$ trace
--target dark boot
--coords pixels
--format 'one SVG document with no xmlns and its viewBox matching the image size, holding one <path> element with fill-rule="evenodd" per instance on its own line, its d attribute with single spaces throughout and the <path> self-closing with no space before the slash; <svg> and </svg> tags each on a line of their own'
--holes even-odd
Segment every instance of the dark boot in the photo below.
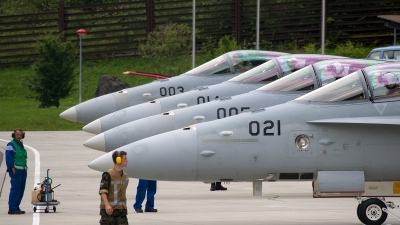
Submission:
<svg viewBox="0 0 400 225">
<path fill-rule="evenodd" d="M 215 183 L 211 183 L 211 186 L 210 191 L 215 191 L 216 189 Z"/>
<path fill-rule="evenodd" d="M 224 187 L 221 185 L 221 182 L 216 182 L 215 188 L 217 189 L 215 190 L 220 190 L 223 191 L 228 189 Z"/>
<path fill-rule="evenodd" d="M 145 212 L 157 212 L 157 209 L 151 208 L 147 209 L 145 209 Z"/>
<path fill-rule="evenodd" d="M 134 210 L 138 213 L 143 213 L 143 210 L 140 208 L 138 208 Z"/>
<path fill-rule="evenodd" d="M 21 211 L 17 210 L 13 211 L 9 210 L 8 213 L 8 214 L 13 215 L 21 215 L 22 214 Z"/>
</svg>

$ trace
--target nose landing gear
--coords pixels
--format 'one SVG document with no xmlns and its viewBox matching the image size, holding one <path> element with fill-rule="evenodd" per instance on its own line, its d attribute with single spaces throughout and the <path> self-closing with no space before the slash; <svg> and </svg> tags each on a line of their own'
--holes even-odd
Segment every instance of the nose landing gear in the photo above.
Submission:
<svg viewBox="0 0 400 225">
<path fill-rule="evenodd" d="M 386 201 L 385 198 L 367 198 L 363 199 L 359 198 L 357 199 L 361 202 L 360 203 L 357 208 L 357 215 L 360 221 L 365 224 L 370 225 L 380 225 L 384 223 L 387 218 L 388 214 L 392 215 L 394 217 L 399 220 L 400 220 L 400 218 L 395 215 L 388 210 L 388 208 L 399 208 L 394 203 L 390 201 Z"/>
</svg>

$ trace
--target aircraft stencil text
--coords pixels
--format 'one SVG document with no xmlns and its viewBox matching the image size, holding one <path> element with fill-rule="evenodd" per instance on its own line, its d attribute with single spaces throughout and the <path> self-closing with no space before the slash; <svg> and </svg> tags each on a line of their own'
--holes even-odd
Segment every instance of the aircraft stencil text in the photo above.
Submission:
<svg viewBox="0 0 400 225">
<path fill-rule="evenodd" d="M 275 124 L 272 120 L 267 120 L 262 123 L 265 125 L 259 125 L 261 124 L 257 121 L 251 121 L 249 124 L 249 133 L 253 136 L 258 136 L 260 133 L 261 128 L 263 131 L 262 135 L 265 136 L 272 136 L 276 135 L 279 136 L 281 135 L 280 120 L 278 120 L 276 121 L 276 125 Z M 269 132 L 276 126 L 276 132 Z"/>
<path fill-rule="evenodd" d="M 210 102 L 210 96 L 204 96 L 206 97 L 202 96 L 199 96 L 197 99 L 197 104 L 201 104 L 203 103 Z M 218 99 L 219 97 L 217 96 L 213 99 Z"/>
<path fill-rule="evenodd" d="M 236 115 L 245 110 L 247 110 L 251 108 L 249 107 L 241 107 L 239 113 L 239 109 L 236 107 L 232 107 L 228 109 L 222 108 L 218 108 L 217 111 L 217 118 L 219 119 L 224 118 L 228 116 L 232 116 Z"/>
<path fill-rule="evenodd" d="M 172 87 L 168 87 L 168 89 L 165 87 L 161 87 L 160 90 L 160 95 L 163 96 L 167 96 L 167 95 L 171 96 L 175 95 L 177 91 L 181 93 L 185 92 L 184 91 L 184 88 L 181 86 L 176 87 L 178 88 Z"/>
</svg>

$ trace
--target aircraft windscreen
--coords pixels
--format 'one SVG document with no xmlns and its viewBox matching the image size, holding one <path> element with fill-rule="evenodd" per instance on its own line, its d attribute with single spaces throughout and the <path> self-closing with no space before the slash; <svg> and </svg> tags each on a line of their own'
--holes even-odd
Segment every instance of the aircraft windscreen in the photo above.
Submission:
<svg viewBox="0 0 400 225">
<path fill-rule="evenodd" d="M 311 67 L 312 66 L 308 66 L 282 78 L 264 86 L 256 90 L 263 91 L 268 91 L 275 92 L 279 91 L 284 92 L 294 91 L 309 90 L 313 90 L 314 88 L 314 72 Z"/>
<path fill-rule="evenodd" d="M 267 62 L 242 74 L 235 77 L 227 81 L 245 82 L 249 83 L 251 82 L 253 83 L 265 81 L 273 81 L 278 79 L 278 70 L 276 65 L 275 60 L 271 60 Z"/>
<path fill-rule="evenodd" d="M 311 64 L 312 64 L 325 60 L 335 58 L 344 58 L 342 57 L 326 55 L 301 54 L 298 54 L 300 55 L 295 54 L 297 55 L 291 55 L 283 56 L 276 58 L 283 74 L 283 76 L 294 72 Z"/>
<path fill-rule="evenodd" d="M 371 71 L 367 75 L 368 78 L 371 84 L 371 89 L 372 87 L 374 97 L 377 98 L 384 98 L 398 96 L 400 95 L 400 69 L 393 69 L 387 70 L 377 70 Z"/>
<path fill-rule="evenodd" d="M 232 74 L 229 62 L 227 57 L 226 54 L 224 54 L 195 68 L 185 73 L 188 74 L 196 74 L 194 75 L 201 74 L 211 75 L 214 74 Z"/>
<path fill-rule="evenodd" d="M 363 68 L 371 66 L 377 64 L 384 63 L 384 61 L 373 60 L 357 59 L 350 59 L 346 60 L 329 60 L 318 62 L 313 65 L 318 75 L 323 86 L 324 86 L 330 83 L 356 71 Z"/>
<path fill-rule="evenodd" d="M 320 102 L 328 102 L 341 101 L 356 100 L 365 99 L 364 90 L 360 78 L 359 73 L 355 72 L 343 78 L 324 87 L 302 96 L 295 100 L 300 100 Z"/>
<path fill-rule="evenodd" d="M 269 51 L 247 50 L 238 50 L 236 51 L 229 52 L 216 58 L 193 69 L 185 73 L 187 74 L 198 75 L 212 75 L 216 74 L 221 75 L 225 75 L 237 73 L 237 74 L 245 72 L 258 66 L 274 58 L 287 54 L 288 53 L 274 52 Z"/>
<path fill-rule="evenodd" d="M 230 60 L 232 63 L 234 71 L 234 73 L 241 73 L 245 72 L 262 64 L 270 60 L 273 57 L 267 57 L 266 52 L 258 51 L 234 51 L 236 52 L 231 52 L 227 55 Z"/>
</svg>

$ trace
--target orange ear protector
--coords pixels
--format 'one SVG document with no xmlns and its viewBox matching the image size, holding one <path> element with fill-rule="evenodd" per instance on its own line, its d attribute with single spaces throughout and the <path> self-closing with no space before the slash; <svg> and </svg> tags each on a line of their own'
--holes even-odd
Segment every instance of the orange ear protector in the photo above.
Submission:
<svg viewBox="0 0 400 225">
<path fill-rule="evenodd" d="M 120 156 L 121 152 L 119 150 L 116 158 L 116 162 L 117 164 L 121 164 L 122 162 L 122 157 Z"/>
</svg>

